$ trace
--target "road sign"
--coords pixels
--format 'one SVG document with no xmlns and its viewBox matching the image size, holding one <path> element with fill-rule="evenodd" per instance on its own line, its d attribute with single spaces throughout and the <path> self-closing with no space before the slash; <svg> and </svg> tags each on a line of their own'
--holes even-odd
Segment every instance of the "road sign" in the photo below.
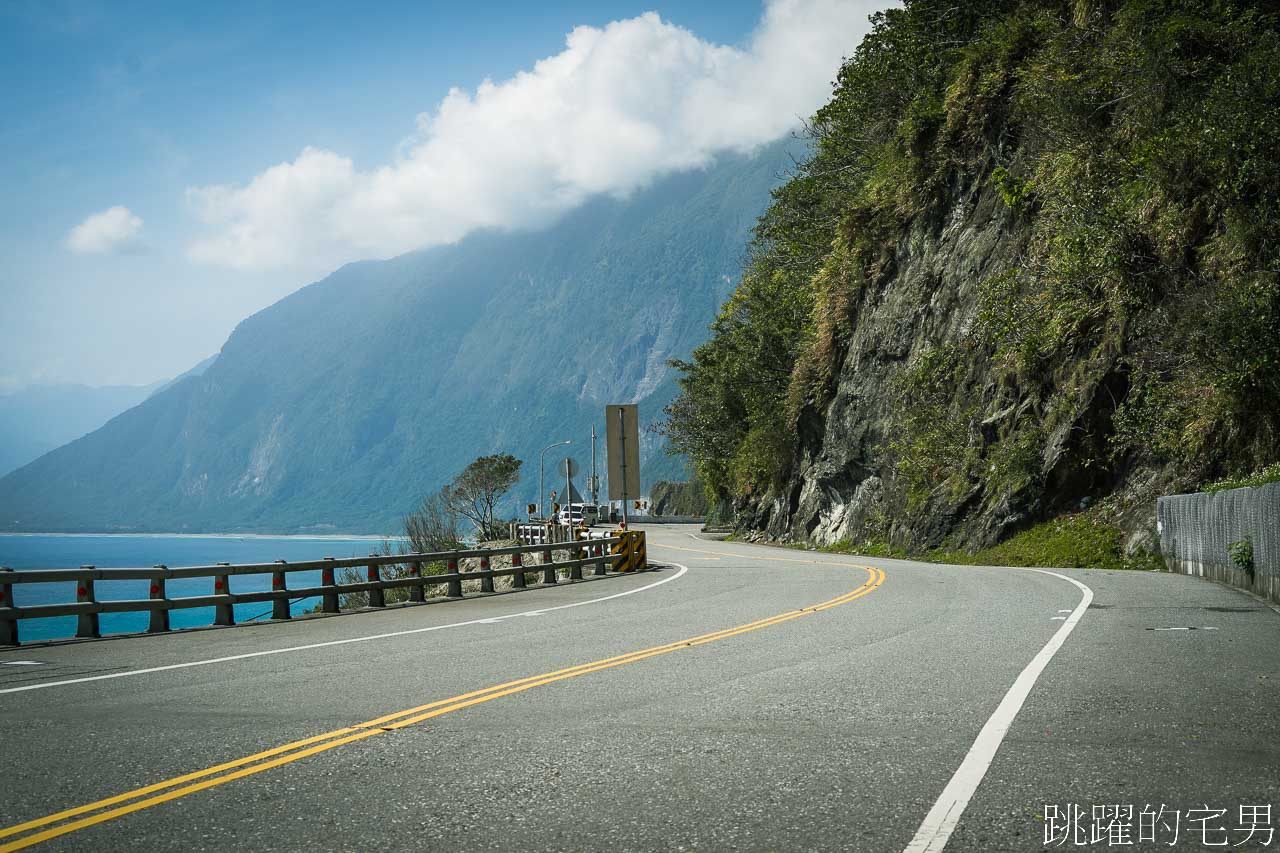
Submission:
<svg viewBox="0 0 1280 853">
<path fill-rule="evenodd" d="M 608 461 L 609 499 L 627 501 L 639 498 L 641 494 L 640 483 L 640 466 L 638 424 L 638 410 L 635 404 L 606 406 L 606 442 Z"/>
</svg>

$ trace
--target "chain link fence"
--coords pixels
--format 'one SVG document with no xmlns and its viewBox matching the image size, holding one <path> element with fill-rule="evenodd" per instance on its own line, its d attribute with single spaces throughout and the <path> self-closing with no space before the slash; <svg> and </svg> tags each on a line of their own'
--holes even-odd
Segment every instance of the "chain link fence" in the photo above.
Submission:
<svg viewBox="0 0 1280 853">
<path fill-rule="evenodd" d="M 1273 601 L 1280 602 L 1280 482 L 1259 487 L 1161 497 L 1157 503 L 1157 526 L 1162 554 L 1170 571 L 1206 577 L 1250 590 Z"/>
</svg>

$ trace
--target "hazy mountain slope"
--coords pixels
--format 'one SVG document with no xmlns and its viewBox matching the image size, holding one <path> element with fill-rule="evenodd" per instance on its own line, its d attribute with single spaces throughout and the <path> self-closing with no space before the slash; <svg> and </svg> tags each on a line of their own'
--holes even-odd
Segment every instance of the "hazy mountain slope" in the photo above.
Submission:
<svg viewBox="0 0 1280 853">
<path fill-rule="evenodd" d="M 435 489 L 479 454 L 506 450 L 526 460 L 526 478 L 513 495 L 513 504 L 535 499 L 538 449 L 566 437 L 585 468 L 590 425 L 606 403 L 639 401 L 643 420 L 652 421 L 674 393 L 667 359 L 687 357 L 737 278 L 750 230 L 789 160 L 781 144 L 754 158 L 727 158 L 705 171 L 671 177 L 627 200 L 600 199 L 541 233 L 476 234 L 457 245 L 345 267 L 242 322 L 204 375 L 183 379 L 91 434 L 0 480 L 0 525 L 5 529 L 300 530 L 386 531 L 424 494 Z M 655 436 L 646 437 L 645 477 L 678 475 L 683 464 L 662 454 Z"/>
<path fill-rule="evenodd" d="M 152 395 L 163 392 L 176 384 L 189 377 L 202 375 L 214 362 L 218 358 L 216 353 L 199 362 L 191 368 L 166 382 L 162 382 L 150 387 L 150 391 Z"/>
<path fill-rule="evenodd" d="M 77 384 L 50 384 L 31 386 L 9 394 L 0 395 L 0 476 L 30 462 L 43 454 L 99 427 L 112 417 L 135 405 L 155 390 L 157 386 L 89 386 Z"/>
</svg>

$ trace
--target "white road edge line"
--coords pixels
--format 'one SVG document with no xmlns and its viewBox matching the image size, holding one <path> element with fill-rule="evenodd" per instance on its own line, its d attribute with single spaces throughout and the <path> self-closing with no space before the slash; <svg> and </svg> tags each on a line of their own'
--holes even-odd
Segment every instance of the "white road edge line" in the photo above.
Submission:
<svg viewBox="0 0 1280 853">
<path fill-rule="evenodd" d="M 906 847 L 903 853 L 941 853 L 974 793 L 984 777 L 1000 745 L 1038 678 L 1084 614 L 1093 598 L 1093 591 L 1087 586 L 1073 579 L 1052 571 L 1034 570 L 1069 582 L 1082 590 L 1082 598 L 1071 614 L 1040 651 L 1022 671 L 982 729 L 962 762 Z"/>
<path fill-rule="evenodd" d="M 688 571 L 688 567 L 677 563 L 671 563 L 680 570 L 674 575 L 644 586 L 602 597 L 534 610 L 440 625 L 268 650 L 113 673 L 32 684 L 18 687 L 0 689 L 0 694 L 16 693 L 68 685 L 136 676 L 159 672 L 217 664 L 246 659 L 378 640 L 473 625 L 488 624 L 528 615 L 535 615 L 607 601 L 646 591 L 680 578 Z"/>
</svg>

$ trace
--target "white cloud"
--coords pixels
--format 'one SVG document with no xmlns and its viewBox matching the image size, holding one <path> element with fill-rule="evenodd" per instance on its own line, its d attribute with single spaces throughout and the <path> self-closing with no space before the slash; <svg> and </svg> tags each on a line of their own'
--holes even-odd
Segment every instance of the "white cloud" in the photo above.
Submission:
<svg viewBox="0 0 1280 853">
<path fill-rule="evenodd" d="M 81 253 L 103 253 L 116 251 L 136 245 L 136 238 L 143 224 L 143 220 L 131 212 L 127 207 L 114 206 L 90 216 L 83 222 L 72 229 L 66 237 L 66 244 L 71 250 Z"/>
<path fill-rule="evenodd" d="M 651 13 L 598 28 L 582 26 L 568 34 L 564 51 L 501 83 L 485 82 L 473 93 L 452 89 L 431 115 L 418 116 L 416 133 L 389 164 L 368 172 L 357 171 L 350 159 L 329 151 L 307 147 L 294 161 L 273 166 L 241 186 L 190 188 L 186 198 L 210 230 L 188 248 L 194 259 L 245 269 L 284 267 L 323 269 L 356 258 L 389 256 L 425 246 L 456 241 L 474 229 L 486 227 L 522 228 L 549 222 L 596 194 L 627 194 L 663 174 L 705 166 L 721 151 L 746 151 L 784 135 L 825 101 L 842 58 L 850 54 L 868 29 L 867 16 L 887 4 L 860 0 L 771 0 L 746 49 L 711 44 Z"/>
</svg>

